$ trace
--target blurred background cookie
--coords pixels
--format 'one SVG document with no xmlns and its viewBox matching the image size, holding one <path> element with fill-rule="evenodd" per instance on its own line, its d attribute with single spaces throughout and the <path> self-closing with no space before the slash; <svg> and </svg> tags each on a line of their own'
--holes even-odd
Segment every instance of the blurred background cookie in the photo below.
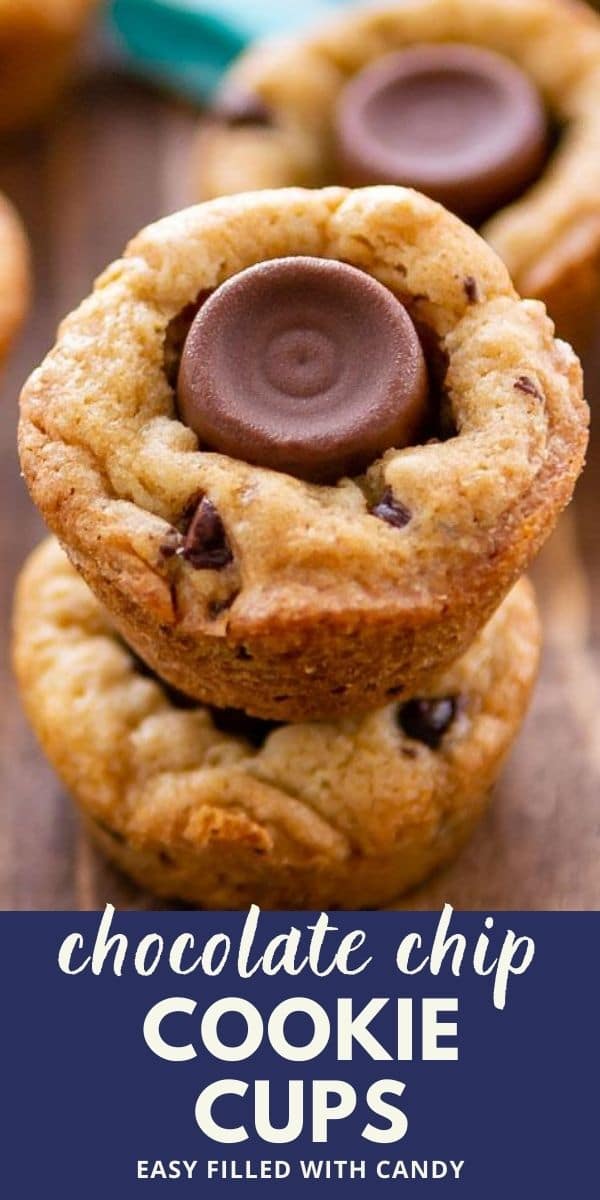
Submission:
<svg viewBox="0 0 600 1200">
<path fill-rule="evenodd" d="M 99 0 L 5 0 L 0 6 L 0 135 L 20 129 L 46 116 L 64 85 L 69 73 L 77 43 L 91 13 L 99 7 Z"/>
<path fill-rule="evenodd" d="M 74 797 L 97 844 L 127 874 L 158 896 L 214 908 L 238 908 L 256 902 L 267 908 L 355 908 L 388 904 L 457 854 L 477 822 L 527 709 L 539 662 L 540 630 L 532 589 L 522 580 L 463 658 L 421 696 L 336 723 L 277 726 L 236 713 L 196 707 L 149 674 L 116 635 L 107 616 L 54 541 L 46 541 L 32 556 L 21 575 L 14 615 L 14 660 L 25 708 L 45 752 Z"/>
<path fill-rule="evenodd" d="M 600 21 L 587 5 L 554 0 L 406 0 L 402 4 L 352 7 L 328 24 L 318 23 L 313 32 L 256 45 L 238 59 L 219 89 L 197 146 L 197 192 L 201 198 L 255 188 L 299 185 L 394 183 L 418 187 L 474 222 L 505 261 L 520 294 L 545 300 L 562 336 L 581 347 L 587 337 L 600 300 Z"/>
<path fill-rule="evenodd" d="M 0 366 L 20 328 L 28 307 L 30 295 L 30 261 L 28 240 L 21 221 L 11 203 L 0 192 Z"/>
</svg>

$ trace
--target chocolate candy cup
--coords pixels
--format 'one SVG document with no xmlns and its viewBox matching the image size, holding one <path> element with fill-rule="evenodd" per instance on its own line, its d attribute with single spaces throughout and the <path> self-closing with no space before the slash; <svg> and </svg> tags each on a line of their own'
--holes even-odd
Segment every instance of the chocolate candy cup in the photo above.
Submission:
<svg viewBox="0 0 600 1200">
<path fill-rule="evenodd" d="M 181 417 L 198 435 L 200 444 L 250 463 L 270 467 L 309 481 L 332 482 L 344 475 L 358 474 L 390 447 L 401 448 L 416 440 L 427 410 L 427 372 L 418 334 L 406 310 L 393 293 L 364 272 L 335 260 L 300 256 L 266 261 L 239 273 L 221 286 L 200 308 L 185 342 L 178 382 L 178 404 Z"/>
<path fill-rule="evenodd" d="M 337 141 L 342 176 L 349 185 L 392 183 L 414 186 L 466 219 L 479 220 L 516 197 L 533 181 L 543 165 L 547 147 L 547 124 L 540 96 L 526 75 L 507 58 L 478 47 L 463 45 L 424 45 L 385 56 L 359 73 L 341 93 L 336 112 Z"/>
</svg>

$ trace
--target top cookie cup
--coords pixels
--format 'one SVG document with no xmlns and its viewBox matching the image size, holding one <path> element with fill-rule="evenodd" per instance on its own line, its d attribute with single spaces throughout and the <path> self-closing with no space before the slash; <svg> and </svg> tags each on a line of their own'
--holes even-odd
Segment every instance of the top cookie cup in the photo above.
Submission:
<svg viewBox="0 0 600 1200">
<path fill-rule="evenodd" d="M 404 0 L 400 3 L 352 7 L 297 37 L 265 39 L 240 56 L 227 74 L 209 120 L 203 120 L 195 161 L 196 193 L 200 200 L 251 189 L 299 185 L 314 187 L 350 183 L 336 143 L 336 116 L 340 101 L 363 73 L 415 48 L 457 45 L 494 54 L 522 73 L 545 110 L 548 128 L 547 154 L 513 197 L 504 198 L 483 217 L 481 232 L 504 260 L 520 294 L 545 301 L 561 335 L 579 347 L 586 342 L 600 302 L 600 19 L 586 4 L 561 0 Z M 413 178 L 391 175 L 362 177 L 360 183 L 417 183 Z M 476 131 L 485 116 L 485 104 L 472 103 L 478 119 L 462 123 L 465 131 Z M 486 153 L 503 142 L 504 130 L 485 139 Z"/>
<path fill-rule="evenodd" d="M 548 536 L 584 462 L 588 418 L 579 363 L 569 346 L 553 338 L 553 327 L 540 302 L 519 300 L 502 263 L 477 234 L 437 204 L 405 188 L 263 192 L 211 202 L 169 217 L 143 231 L 99 280 L 92 295 L 61 326 L 57 344 L 23 388 L 20 439 L 21 466 L 36 504 L 127 640 L 156 671 L 185 693 L 217 706 L 234 706 L 267 718 L 298 720 L 368 710 L 396 696 L 413 694 L 465 649 Z M 220 285 L 256 263 L 293 256 L 339 261 L 378 281 L 403 303 L 420 335 L 430 380 L 430 426 L 419 443 L 385 450 L 357 476 L 319 484 L 201 447 L 195 433 L 178 419 L 176 384 L 183 345 L 198 307 Z"/>
</svg>

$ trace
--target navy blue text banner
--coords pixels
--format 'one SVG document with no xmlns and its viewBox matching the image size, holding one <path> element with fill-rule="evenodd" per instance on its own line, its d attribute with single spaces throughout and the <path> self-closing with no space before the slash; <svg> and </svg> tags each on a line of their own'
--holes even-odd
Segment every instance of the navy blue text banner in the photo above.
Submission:
<svg viewBox="0 0 600 1200">
<path fill-rule="evenodd" d="M 56 1194 L 61 1200 L 185 1196 L 301 1197 L 363 1195 L 424 1197 L 449 1194 L 474 1200 L 597 1195 L 600 970 L 597 950 L 600 914 L 456 913 L 449 906 L 441 913 L 119 913 L 108 906 L 104 913 L 2 913 L 2 1195 L 18 1200 Z"/>
</svg>

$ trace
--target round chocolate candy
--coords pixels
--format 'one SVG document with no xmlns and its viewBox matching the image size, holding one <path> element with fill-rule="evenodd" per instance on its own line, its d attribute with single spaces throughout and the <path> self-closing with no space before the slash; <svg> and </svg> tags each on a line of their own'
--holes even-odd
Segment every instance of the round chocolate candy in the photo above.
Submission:
<svg viewBox="0 0 600 1200">
<path fill-rule="evenodd" d="M 345 182 L 355 186 L 389 182 L 413 187 L 436 199 L 466 220 L 479 221 L 519 195 L 540 173 L 548 148 L 548 127 L 540 95 L 525 74 L 509 59 L 479 47 L 455 44 L 422 45 L 387 55 L 362 71 L 342 91 L 335 117 L 340 168 Z"/>
<path fill-rule="evenodd" d="M 386 449 L 414 443 L 426 418 L 428 389 L 427 370 L 419 338 L 408 312 L 393 293 L 366 273 L 339 261 L 299 256 L 266 261 L 242 271 L 222 284 L 200 308 L 185 341 L 178 378 L 178 410 L 183 421 L 196 432 L 202 447 L 315 482 L 333 482 L 343 476 L 360 473 Z"/>
</svg>

